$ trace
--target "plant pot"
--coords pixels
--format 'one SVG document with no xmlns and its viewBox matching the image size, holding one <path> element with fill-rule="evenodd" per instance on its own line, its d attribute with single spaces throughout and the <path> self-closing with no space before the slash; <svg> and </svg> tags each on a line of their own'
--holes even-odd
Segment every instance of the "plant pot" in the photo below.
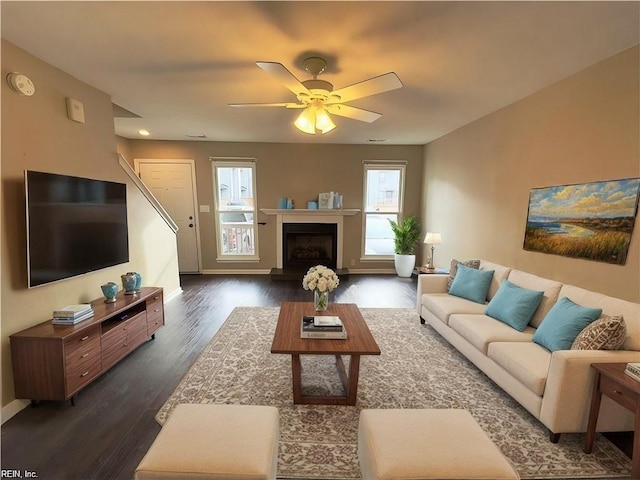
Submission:
<svg viewBox="0 0 640 480">
<path fill-rule="evenodd" d="M 396 272 L 398 276 L 403 277 L 411 277 L 413 270 L 414 270 L 416 257 L 415 255 L 407 255 L 395 254 L 394 259 L 394 263 Z"/>
</svg>

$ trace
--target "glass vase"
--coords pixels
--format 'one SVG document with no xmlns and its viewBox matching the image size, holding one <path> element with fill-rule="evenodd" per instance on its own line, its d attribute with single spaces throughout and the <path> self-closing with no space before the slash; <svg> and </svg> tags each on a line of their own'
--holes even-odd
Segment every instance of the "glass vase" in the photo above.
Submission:
<svg viewBox="0 0 640 480">
<path fill-rule="evenodd" d="M 314 292 L 314 306 L 316 311 L 326 311 L 328 307 L 329 297 L 329 291 L 322 292 L 316 289 Z"/>
</svg>

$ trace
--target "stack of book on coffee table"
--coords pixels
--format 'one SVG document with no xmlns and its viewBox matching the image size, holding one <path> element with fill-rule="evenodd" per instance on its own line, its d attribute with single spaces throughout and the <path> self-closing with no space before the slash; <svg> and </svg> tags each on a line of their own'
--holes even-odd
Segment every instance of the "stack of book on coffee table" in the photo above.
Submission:
<svg viewBox="0 0 640 480">
<path fill-rule="evenodd" d="M 340 318 L 336 316 L 303 316 L 301 324 L 301 338 L 316 339 L 347 339 L 347 333 Z"/>
</svg>

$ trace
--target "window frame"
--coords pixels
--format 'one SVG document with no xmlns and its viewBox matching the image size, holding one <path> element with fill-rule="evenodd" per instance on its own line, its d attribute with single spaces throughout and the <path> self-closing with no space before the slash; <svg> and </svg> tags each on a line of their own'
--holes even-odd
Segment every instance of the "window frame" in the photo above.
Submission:
<svg viewBox="0 0 640 480">
<path fill-rule="evenodd" d="M 380 212 L 379 215 L 383 215 L 396 214 L 398 221 L 403 218 L 404 204 L 404 196 L 406 176 L 406 162 L 402 161 L 363 161 L 363 190 L 362 223 L 361 256 L 361 261 L 385 261 L 394 259 L 394 254 L 384 255 L 366 254 L 366 241 L 367 235 L 366 228 L 368 215 L 375 215 L 378 213 L 367 211 L 367 201 L 368 191 L 367 187 L 368 173 L 371 170 L 379 170 L 400 171 L 398 199 L 398 210 L 391 212 Z"/>
<path fill-rule="evenodd" d="M 257 184 L 257 163 L 255 158 L 235 157 L 210 157 L 212 169 L 214 215 L 216 247 L 216 261 L 221 262 L 259 262 L 259 258 L 258 223 L 257 219 L 258 215 Z M 220 208 L 218 195 L 218 168 L 246 168 L 251 169 L 253 198 L 253 211 L 243 210 L 241 211 L 253 214 L 253 220 L 251 226 L 253 230 L 253 245 L 254 251 L 253 255 L 223 253 L 222 231 L 221 214 L 229 212 L 237 213 L 237 210 L 223 210 Z"/>
</svg>

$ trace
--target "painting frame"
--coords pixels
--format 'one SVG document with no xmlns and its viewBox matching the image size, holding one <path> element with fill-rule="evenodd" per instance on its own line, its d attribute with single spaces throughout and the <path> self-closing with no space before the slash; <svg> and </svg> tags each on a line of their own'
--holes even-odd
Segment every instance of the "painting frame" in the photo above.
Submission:
<svg viewBox="0 0 640 480">
<path fill-rule="evenodd" d="M 530 190 L 523 246 L 523 250 L 589 260 L 625 266 L 636 221 L 640 196 L 640 176 L 622 179 L 599 181 L 534 188 Z"/>
</svg>

